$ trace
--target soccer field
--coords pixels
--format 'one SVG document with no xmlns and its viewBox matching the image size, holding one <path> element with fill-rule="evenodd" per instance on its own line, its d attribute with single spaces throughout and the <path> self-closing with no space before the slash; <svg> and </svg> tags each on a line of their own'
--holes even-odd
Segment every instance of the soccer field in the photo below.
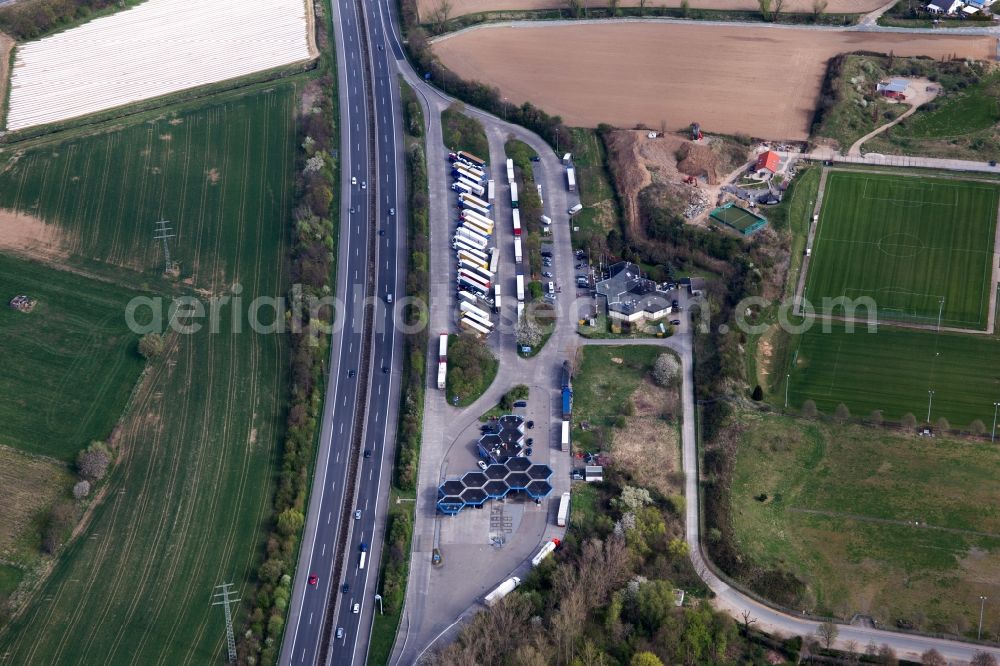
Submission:
<svg viewBox="0 0 1000 666">
<path fill-rule="evenodd" d="M 828 174 L 804 297 L 822 314 L 841 314 L 843 309 L 824 304 L 824 298 L 872 298 L 877 305 L 879 319 L 937 324 L 940 313 L 942 326 L 975 329 L 985 329 L 991 290 L 992 264 L 1000 188 L 987 183 L 831 170 Z"/>
<path fill-rule="evenodd" d="M 844 403 L 855 418 L 866 417 L 874 410 L 883 410 L 886 420 L 898 421 L 904 414 L 911 413 L 920 421 L 926 419 L 930 390 L 934 390 L 931 421 L 944 417 L 955 427 L 965 427 L 978 418 L 988 430 L 992 424 L 995 402 L 1000 400 L 1000 339 L 986 336 L 939 333 L 909 329 L 883 328 L 873 335 L 860 329 L 848 334 L 842 326 L 836 326 L 827 334 L 818 325 L 801 336 L 790 370 L 789 401 L 796 409 L 810 398 L 823 413 L 832 414 L 839 403 Z"/>
</svg>

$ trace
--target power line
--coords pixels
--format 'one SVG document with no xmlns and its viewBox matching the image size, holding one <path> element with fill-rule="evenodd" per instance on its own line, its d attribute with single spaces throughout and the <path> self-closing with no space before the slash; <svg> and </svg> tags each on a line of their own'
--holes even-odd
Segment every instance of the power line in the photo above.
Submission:
<svg viewBox="0 0 1000 666">
<path fill-rule="evenodd" d="M 234 584 L 230 583 L 225 583 L 216 586 L 214 589 L 218 590 L 213 595 L 211 605 L 216 606 L 221 604 L 224 608 L 226 624 L 228 657 L 228 662 L 232 664 L 236 663 L 236 651 L 232 620 L 231 605 L 239 602 L 242 599 L 230 597 L 235 594 L 229 589 Z"/>
</svg>

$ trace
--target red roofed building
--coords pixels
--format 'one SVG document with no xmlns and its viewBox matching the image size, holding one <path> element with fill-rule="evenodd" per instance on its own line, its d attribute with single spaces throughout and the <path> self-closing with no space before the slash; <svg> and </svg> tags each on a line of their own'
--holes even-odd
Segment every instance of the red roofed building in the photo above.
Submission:
<svg viewBox="0 0 1000 666">
<path fill-rule="evenodd" d="M 772 174 L 777 172 L 780 160 L 778 153 L 769 150 L 759 155 L 755 167 L 755 171 L 767 170 L 771 172 Z"/>
</svg>

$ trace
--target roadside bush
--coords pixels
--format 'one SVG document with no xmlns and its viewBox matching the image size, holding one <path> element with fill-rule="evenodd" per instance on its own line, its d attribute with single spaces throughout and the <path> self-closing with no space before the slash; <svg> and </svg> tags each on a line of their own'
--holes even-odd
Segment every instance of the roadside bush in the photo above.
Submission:
<svg viewBox="0 0 1000 666">
<path fill-rule="evenodd" d="M 78 500 L 86 498 L 90 494 L 91 486 L 90 482 L 86 480 L 82 480 L 73 485 L 73 497 Z"/>
<path fill-rule="evenodd" d="M 79 475 L 84 479 L 94 482 L 102 480 L 106 474 L 111 461 L 111 455 L 106 445 L 102 442 L 98 441 L 94 441 L 85 449 L 78 453 L 76 462 Z"/>
<path fill-rule="evenodd" d="M 138 351 L 146 360 L 151 360 L 159 357 L 164 353 L 165 345 L 164 337 L 160 334 L 152 332 L 146 334 L 139 340 L 138 347 Z"/>
<path fill-rule="evenodd" d="M 35 1 L 17 3 L 0 8 L 0 29 L 19 40 L 33 39 L 66 25 L 89 17 L 92 13 L 116 7 L 124 8 L 138 3 L 141 0 L 33 0 Z"/>
</svg>

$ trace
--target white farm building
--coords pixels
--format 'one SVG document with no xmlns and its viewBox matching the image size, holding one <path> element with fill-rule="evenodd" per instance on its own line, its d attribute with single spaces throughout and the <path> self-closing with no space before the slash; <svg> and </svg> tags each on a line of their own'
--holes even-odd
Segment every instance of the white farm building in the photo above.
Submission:
<svg viewBox="0 0 1000 666">
<path fill-rule="evenodd" d="M 17 47 L 12 70 L 6 130 L 17 130 L 85 115 L 198 86 L 209 84 L 313 58 L 310 9 L 306 0 L 148 0 L 130 9 L 112 14 Z"/>
</svg>

